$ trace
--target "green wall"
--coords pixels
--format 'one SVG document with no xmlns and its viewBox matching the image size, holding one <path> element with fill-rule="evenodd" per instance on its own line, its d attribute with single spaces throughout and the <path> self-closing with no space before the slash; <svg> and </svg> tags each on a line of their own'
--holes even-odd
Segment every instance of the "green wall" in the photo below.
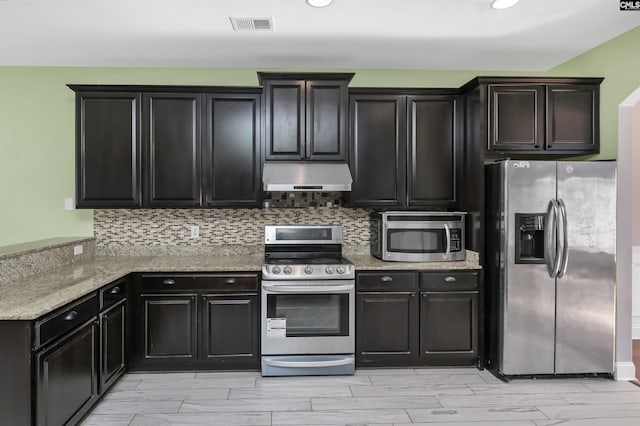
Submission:
<svg viewBox="0 0 640 426">
<path fill-rule="evenodd" d="M 65 84 L 159 84 L 192 85 L 257 85 L 256 69 L 69 68 L 61 67 L 0 67 L 0 246 L 60 236 L 85 236 L 93 234 L 93 219 L 91 210 L 64 211 L 64 197 L 74 197 L 74 94 Z M 640 56 L 637 51 L 640 44 L 640 27 L 631 31 L 545 73 L 529 72 L 376 70 L 331 70 L 356 72 L 351 86 L 386 87 L 457 87 L 478 75 L 524 75 L 605 76 L 601 92 L 601 153 L 597 158 L 615 158 L 617 151 L 617 105 L 640 84 Z"/>
</svg>

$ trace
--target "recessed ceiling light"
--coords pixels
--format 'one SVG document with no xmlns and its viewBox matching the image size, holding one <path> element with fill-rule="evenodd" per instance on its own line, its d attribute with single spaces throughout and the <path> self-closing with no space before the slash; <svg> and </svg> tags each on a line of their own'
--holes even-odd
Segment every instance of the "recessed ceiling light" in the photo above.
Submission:
<svg viewBox="0 0 640 426">
<path fill-rule="evenodd" d="M 491 7 L 495 9 L 504 9 L 509 8 L 513 6 L 518 3 L 519 0 L 495 0 L 491 3 Z"/>
<path fill-rule="evenodd" d="M 322 8 L 320 7 L 325 7 L 331 4 L 333 0 L 306 0 L 307 4 L 308 4 L 313 7 Z"/>
</svg>

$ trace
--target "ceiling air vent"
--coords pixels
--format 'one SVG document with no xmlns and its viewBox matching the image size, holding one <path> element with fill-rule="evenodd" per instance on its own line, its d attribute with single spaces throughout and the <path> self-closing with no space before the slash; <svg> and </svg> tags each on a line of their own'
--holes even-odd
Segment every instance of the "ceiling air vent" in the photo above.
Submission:
<svg viewBox="0 0 640 426">
<path fill-rule="evenodd" d="M 248 31 L 269 30 L 273 30 L 273 22 L 271 17 L 263 17 L 259 18 L 251 17 L 229 17 L 230 20 L 235 31 Z"/>
</svg>

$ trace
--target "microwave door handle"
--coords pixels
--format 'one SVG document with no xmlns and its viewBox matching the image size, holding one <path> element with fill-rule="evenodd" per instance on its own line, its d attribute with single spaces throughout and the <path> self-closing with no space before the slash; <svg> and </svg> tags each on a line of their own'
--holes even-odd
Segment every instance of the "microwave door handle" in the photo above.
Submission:
<svg viewBox="0 0 640 426">
<path fill-rule="evenodd" d="M 449 226 L 446 224 L 444 224 L 445 234 L 446 244 L 446 248 L 444 256 L 445 258 L 449 258 L 451 246 L 450 242 L 451 238 Z"/>
</svg>

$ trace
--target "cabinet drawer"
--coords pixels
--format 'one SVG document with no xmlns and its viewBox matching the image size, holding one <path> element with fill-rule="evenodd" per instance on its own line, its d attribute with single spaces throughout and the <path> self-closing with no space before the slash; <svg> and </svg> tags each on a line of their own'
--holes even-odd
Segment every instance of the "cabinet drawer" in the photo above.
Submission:
<svg viewBox="0 0 640 426">
<path fill-rule="evenodd" d="M 112 306 L 122 300 L 126 298 L 126 291 L 127 279 L 122 279 L 114 282 L 104 287 L 99 290 L 99 308 L 101 311 L 106 309 Z"/>
<path fill-rule="evenodd" d="M 98 304 L 97 296 L 94 292 L 92 295 L 58 310 L 44 318 L 36 322 L 35 328 L 36 336 L 34 344 L 36 348 L 44 345 L 52 341 L 91 319 L 96 317 Z"/>
<path fill-rule="evenodd" d="M 450 271 L 448 272 L 424 272 L 420 273 L 420 290 L 477 290 L 478 282 L 478 272 L 454 272 Z"/>
<path fill-rule="evenodd" d="M 417 290 L 417 283 L 416 274 L 412 272 L 362 272 L 357 274 L 357 291 L 380 291 L 391 290 L 395 291 L 400 290 Z"/>
<path fill-rule="evenodd" d="M 146 274 L 142 276 L 142 283 L 141 287 L 143 292 L 172 291 L 197 290 L 214 291 L 218 292 L 223 291 L 257 291 L 258 283 L 257 274 L 207 274 L 195 275 L 173 274 L 151 275 Z"/>
</svg>

